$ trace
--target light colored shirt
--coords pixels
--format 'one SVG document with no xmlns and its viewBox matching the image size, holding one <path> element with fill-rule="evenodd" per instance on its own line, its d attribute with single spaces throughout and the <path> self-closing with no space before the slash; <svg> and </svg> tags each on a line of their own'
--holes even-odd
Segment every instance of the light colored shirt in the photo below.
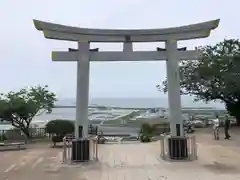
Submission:
<svg viewBox="0 0 240 180">
<path fill-rule="evenodd" d="M 219 119 L 217 118 L 218 119 L 214 119 L 213 122 L 213 127 L 214 129 L 219 127 L 220 125 Z"/>
</svg>

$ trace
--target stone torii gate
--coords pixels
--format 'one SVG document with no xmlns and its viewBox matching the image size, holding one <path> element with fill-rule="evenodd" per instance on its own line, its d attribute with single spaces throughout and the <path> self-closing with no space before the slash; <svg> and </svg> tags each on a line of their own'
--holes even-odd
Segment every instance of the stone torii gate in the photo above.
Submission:
<svg viewBox="0 0 240 180">
<path fill-rule="evenodd" d="M 89 67 L 90 61 L 153 61 L 166 60 L 168 88 L 169 116 L 171 133 L 172 136 L 184 136 L 182 117 L 182 111 L 180 94 L 179 63 L 180 60 L 195 60 L 200 57 L 200 53 L 196 50 L 183 51 L 177 47 L 177 41 L 208 37 L 213 29 L 217 28 L 219 23 L 219 19 L 215 20 L 191 25 L 172 28 L 156 29 L 148 29 L 130 30 L 126 29 L 122 30 L 110 29 L 93 29 L 73 27 L 35 20 L 34 19 L 34 24 L 37 30 L 43 31 L 45 38 L 52 39 L 70 41 L 74 41 L 78 43 L 78 50 L 70 49 L 66 52 L 52 51 L 52 61 L 77 61 L 77 83 L 75 137 L 79 137 L 79 126 L 83 125 L 83 137 L 88 137 L 88 110 L 89 88 Z M 158 48 L 154 51 L 133 51 L 133 43 L 138 42 L 159 42 L 161 41 L 165 42 L 166 50 Z M 123 43 L 123 51 L 98 51 L 98 49 L 90 49 L 90 42 L 102 42 Z"/>
</svg>

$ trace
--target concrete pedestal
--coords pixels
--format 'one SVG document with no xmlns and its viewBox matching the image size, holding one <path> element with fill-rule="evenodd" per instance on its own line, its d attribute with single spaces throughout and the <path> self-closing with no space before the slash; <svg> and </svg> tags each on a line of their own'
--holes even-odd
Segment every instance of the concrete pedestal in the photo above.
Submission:
<svg viewBox="0 0 240 180">
<path fill-rule="evenodd" d="M 88 139 L 76 139 L 72 141 L 72 161 L 75 162 L 86 162 L 90 161 L 90 144 Z"/>
<path fill-rule="evenodd" d="M 187 138 L 183 137 L 170 137 L 168 140 L 169 156 L 170 159 L 175 160 L 184 160 L 188 159 L 188 151 Z"/>
</svg>

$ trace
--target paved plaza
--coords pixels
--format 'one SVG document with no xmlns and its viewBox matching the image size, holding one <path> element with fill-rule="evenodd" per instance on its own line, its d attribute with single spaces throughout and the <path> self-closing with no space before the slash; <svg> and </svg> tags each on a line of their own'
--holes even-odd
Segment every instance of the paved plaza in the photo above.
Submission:
<svg viewBox="0 0 240 180">
<path fill-rule="evenodd" d="M 197 161 L 191 162 L 168 162 L 164 161 L 159 158 L 160 142 L 144 143 L 109 144 L 99 145 L 99 161 L 95 163 L 90 163 L 82 165 L 67 165 L 61 163 L 62 154 L 61 153 L 62 149 L 58 148 L 50 148 L 47 143 L 39 143 L 32 145 L 25 150 L 17 151 L 0 151 L 0 174 L 1 180 L 66 180 L 89 180 L 91 179 L 102 180 L 177 180 L 181 179 L 186 180 L 202 180 L 212 180 L 216 179 L 221 180 L 225 180 L 240 179 L 240 148 L 239 141 L 240 137 L 238 136 L 229 141 L 222 140 L 218 141 L 213 141 L 210 134 L 204 134 L 198 133 L 197 137 L 199 153 L 199 157 Z"/>
</svg>

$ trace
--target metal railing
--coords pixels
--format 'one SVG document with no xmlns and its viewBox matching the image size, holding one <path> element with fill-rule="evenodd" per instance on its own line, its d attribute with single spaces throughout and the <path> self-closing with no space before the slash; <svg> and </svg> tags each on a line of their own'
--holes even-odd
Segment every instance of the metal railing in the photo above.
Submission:
<svg viewBox="0 0 240 180">
<path fill-rule="evenodd" d="M 18 138 L 18 139 L 20 138 L 25 139 L 25 135 L 24 134 L 21 130 L 17 129 L 9 129 L 7 130 L 0 130 L 0 141 L 2 141 L 14 139 Z M 47 133 L 45 128 L 29 128 L 29 134 L 32 139 L 45 138 L 47 137 L 50 138 L 50 134 Z M 18 137 L 13 137 L 13 136 L 17 136 Z"/>
<path fill-rule="evenodd" d="M 73 139 L 72 138 L 64 137 L 63 142 L 62 162 L 62 163 L 67 164 L 71 164 L 75 162 L 72 158 L 73 158 L 72 149 L 73 148 L 72 143 Z M 92 137 L 88 138 L 89 142 L 89 160 L 86 161 L 97 161 L 98 159 L 98 137 L 96 136 L 94 137 Z M 81 152 L 78 153 L 82 153 L 81 156 L 84 156 L 84 152 L 80 150 Z M 79 150 L 78 148 L 76 151 Z"/>
<path fill-rule="evenodd" d="M 33 128 L 29 128 L 29 133 L 31 138 L 36 139 L 40 138 L 44 138 L 49 137 L 47 138 L 51 139 L 51 136 L 55 134 L 51 134 L 47 133 L 46 128 L 44 127 L 31 127 Z M 0 128 L 0 141 L 8 140 L 7 139 L 8 135 L 16 132 L 18 132 L 21 134 L 17 136 L 23 136 L 24 139 L 24 134 L 21 130 L 14 128 L 16 129 L 12 129 L 2 130 Z M 88 134 L 93 135 L 97 135 L 98 133 L 98 127 L 91 124 L 88 127 Z"/>
<path fill-rule="evenodd" d="M 162 137 L 160 143 L 161 149 L 161 153 L 160 155 L 163 160 L 170 160 L 168 161 L 175 160 L 179 160 L 192 161 L 197 160 L 197 147 L 196 140 L 195 136 L 176 137 L 175 137 L 168 135 L 162 135 Z"/>
</svg>

